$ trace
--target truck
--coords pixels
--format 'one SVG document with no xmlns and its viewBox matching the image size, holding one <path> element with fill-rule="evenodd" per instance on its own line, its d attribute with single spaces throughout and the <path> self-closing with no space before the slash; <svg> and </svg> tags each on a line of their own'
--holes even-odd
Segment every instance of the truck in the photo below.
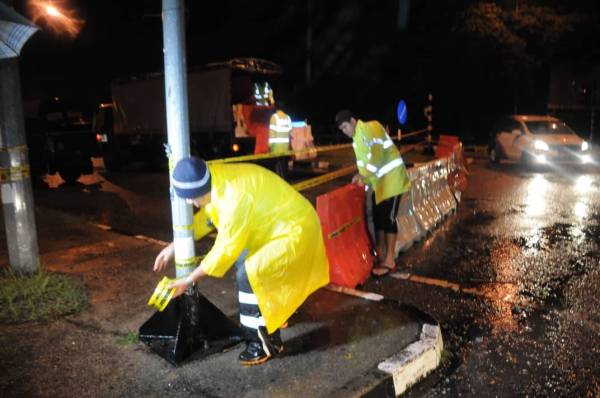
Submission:
<svg viewBox="0 0 600 398">
<path fill-rule="evenodd" d="M 190 145 L 192 154 L 208 159 L 255 153 L 262 153 L 268 151 L 266 147 L 269 119 L 275 109 L 272 89 L 274 82 L 281 74 L 281 66 L 269 61 L 255 58 L 237 58 L 228 61 L 209 64 L 197 70 L 189 71 L 187 77 L 190 138 Z M 93 128 L 100 146 L 105 168 L 109 171 L 119 170 L 123 165 L 137 160 L 161 167 L 166 166 L 165 147 L 167 136 L 164 79 L 162 72 L 112 80 L 111 85 L 111 101 L 100 105 L 94 117 Z"/>
<path fill-rule="evenodd" d="M 53 174 L 58 173 L 65 182 L 73 183 L 83 174 L 93 174 L 92 156 L 96 155 L 99 149 L 93 132 L 91 123 L 89 118 L 85 116 L 79 105 L 73 101 L 67 100 L 57 97 L 46 99 L 34 99 L 24 101 L 25 130 L 29 152 L 29 158 L 32 177 L 34 182 L 40 181 L 45 174 Z"/>
</svg>

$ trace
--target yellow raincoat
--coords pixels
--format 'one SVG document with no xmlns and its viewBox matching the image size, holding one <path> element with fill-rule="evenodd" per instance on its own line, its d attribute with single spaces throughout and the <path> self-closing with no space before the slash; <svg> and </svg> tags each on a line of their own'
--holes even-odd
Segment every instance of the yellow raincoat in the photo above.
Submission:
<svg viewBox="0 0 600 398">
<path fill-rule="evenodd" d="M 194 238 L 199 239 L 211 229 L 207 225 L 208 218 L 218 230 L 215 244 L 200 264 L 204 272 L 213 277 L 222 277 L 232 266 L 244 249 L 249 249 L 246 261 L 246 270 L 250 284 L 255 294 L 269 334 L 279 328 L 305 300 L 311 293 L 329 282 L 329 268 L 324 246 L 319 218 L 309 201 L 272 172 L 253 164 L 209 164 L 211 176 L 211 203 L 194 216 Z"/>
</svg>

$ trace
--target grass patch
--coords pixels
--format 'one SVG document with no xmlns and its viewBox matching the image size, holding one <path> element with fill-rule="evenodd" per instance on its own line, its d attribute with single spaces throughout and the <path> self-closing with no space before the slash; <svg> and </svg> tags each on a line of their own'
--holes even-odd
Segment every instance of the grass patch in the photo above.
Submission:
<svg viewBox="0 0 600 398">
<path fill-rule="evenodd" d="M 0 323 L 20 323 L 28 321 L 45 321 L 55 319 L 65 315 L 76 313 L 84 309 L 88 302 L 86 290 L 82 281 L 68 275 L 43 271 L 30 275 L 19 275 L 9 270 L 0 270 Z"/>
<path fill-rule="evenodd" d="M 126 345 L 130 345 L 137 344 L 139 341 L 139 337 L 137 333 L 132 331 L 131 331 L 126 335 L 118 338 L 117 340 L 117 344 L 125 346 Z"/>
</svg>

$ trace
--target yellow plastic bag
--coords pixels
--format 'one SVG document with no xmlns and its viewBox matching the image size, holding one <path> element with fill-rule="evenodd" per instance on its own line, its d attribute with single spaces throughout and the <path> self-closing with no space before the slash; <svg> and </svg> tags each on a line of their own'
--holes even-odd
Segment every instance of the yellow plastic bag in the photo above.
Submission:
<svg viewBox="0 0 600 398">
<path fill-rule="evenodd" d="M 165 276 L 158 284 L 149 300 L 147 304 L 153 307 L 161 312 L 165 309 L 172 298 L 175 292 L 174 288 L 169 289 L 166 287 L 175 281 Z"/>
</svg>

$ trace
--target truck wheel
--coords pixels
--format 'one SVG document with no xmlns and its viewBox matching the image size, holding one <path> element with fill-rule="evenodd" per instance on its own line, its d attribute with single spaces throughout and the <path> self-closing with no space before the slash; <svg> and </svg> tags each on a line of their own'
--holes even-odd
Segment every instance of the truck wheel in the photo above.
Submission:
<svg viewBox="0 0 600 398">
<path fill-rule="evenodd" d="M 68 184 L 72 184 L 76 182 L 82 174 L 80 169 L 78 167 L 72 166 L 71 167 L 67 166 L 64 166 L 59 169 L 59 174 L 64 181 Z"/>
</svg>

